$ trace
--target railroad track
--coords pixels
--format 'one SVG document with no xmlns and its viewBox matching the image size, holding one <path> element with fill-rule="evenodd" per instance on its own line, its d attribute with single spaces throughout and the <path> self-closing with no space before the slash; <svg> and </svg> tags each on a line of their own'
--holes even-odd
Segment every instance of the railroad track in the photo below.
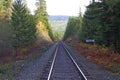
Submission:
<svg viewBox="0 0 120 80">
<path fill-rule="evenodd" d="M 48 63 L 45 67 L 44 71 L 40 79 L 41 80 L 88 80 L 80 68 L 77 64 L 73 57 L 72 56 L 69 51 L 65 46 L 62 41 L 59 41 L 57 44 L 56 48 L 54 52 L 54 53 L 51 58 L 48 62 Z"/>
</svg>

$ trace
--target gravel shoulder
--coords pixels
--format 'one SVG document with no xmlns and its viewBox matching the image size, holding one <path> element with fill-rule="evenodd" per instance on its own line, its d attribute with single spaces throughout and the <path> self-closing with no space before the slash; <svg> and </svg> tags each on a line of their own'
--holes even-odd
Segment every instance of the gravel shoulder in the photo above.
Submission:
<svg viewBox="0 0 120 80">
<path fill-rule="evenodd" d="M 24 69 L 18 76 L 13 79 L 16 80 L 40 80 L 38 78 L 42 75 L 44 68 L 47 63 L 47 62 L 50 58 L 54 52 L 54 50 L 56 46 L 56 44 L 54 45 L 47 51 L 37 60 L 33 62 L 30 66 Z"/>
</svg>

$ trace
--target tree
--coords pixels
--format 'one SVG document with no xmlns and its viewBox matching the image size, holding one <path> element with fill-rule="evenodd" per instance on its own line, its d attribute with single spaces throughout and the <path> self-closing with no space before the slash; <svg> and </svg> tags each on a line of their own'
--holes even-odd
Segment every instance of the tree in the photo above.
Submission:
<svg viewBox="0 0 120 80">
<path fill-rule="evenodd" d="M 10 44 L 11 40 L 12 32 L 12 30 L 10 26 L 10 22 L 11 12 L 12 4 L 12 0 L 0 0 L 0 35 L 1 41 L 3 38 L 4 43 L 9 44 Z"/>
<path fill-rule="evenodd" d="M 54 39 L 51 27 L 50 26 L 48 19 L 48 13 L 46 11 L 46 4 L 45 0 L 37 0 L 36 4 L 37 8 L 36 12 L 35 10 L 35 15 L 36 21 L 37 23 L 42 22 L 45 26 L 48 31 L 48 34 L 53 41 Z"/>
<path fill-rule="evenodd" d="M 10 20 L 11 14 L 12 16 L 12 4 L 13 0 L 5 0 L 5 3 L 4 1 L 6 8 L 6 18 Z"/>
<path fill-rule="evenodd" d="M 118 0 L 114 0 L 116 1 L 110 0 L 102 0 L 98 2 L 96 2 L 93 0 L 93 2 L 89 5 L 87 7 L 87 11 L 86 11 L 84 16 L 83 19 L 82 30 L 80 31 L 79 38 L 80 41 L 85 41 L 85 39 L 90 38 L 94 38 L 97 44 L 104 45 L 108 47 L 112 46 L 116 51 L 120 52 L 120 37 L 119 39 L 120 33 L 120 19 L 119 21 L 120 17 L 120 11 L 119 13 L 120 7 L 119 8 L 120 1 Z"/>
<path fill-rule="evenodd" d="M 66 40 L 67 38 L 72 37 L 72 39 L 76 39 L 78 37 L 78 33 L 81 26 L 80 25 L 80 18 L 78 17 L 70 17 L 67 24 L 66 30 L 64 35 L 63 40 Z"/>
<path fill-rule="evenodd" d="M 4 17 L 8 19 L 10 19 L 11 14 L 12 10 L 11 11 L 12 5 L 12 0 L 0 0 L 0 17 Z"/>
<path fill-rule="evenodd" d="M 48 13 L 46 11 L 46 4 L 45 0 L 37 0 L 36 4 L 37 8 L 37 10 L 35 12 L 35 17 L 38 23 L 40 20 L 42 22 L 46 25 L 47 25 L 48 19 Z"/>
<path fill-rule="evenodd" d="M 107 46 L 111 46 L 112 45 L 116 51 L 117 50 L 119 53 L 120 51 L 120 36 L 119 38 L 120 34 L 120 19 L 119 21 L 120 17 L 120 11 L 119 13 L 120 7 L 120 5 L 119 7 L 120 1 L 118 0 L 113 0 L 115 1 L 109 0 L 107 0 L 103 3 L 106 3 L 107 7 L 108 5 L 106 12 L 107 10 L 106 14 L 106 18 L 104 24 L 105 27 L 107 28 L 105 34 L 104 34 L 107 41 Z"/>
<path fill-rule="evenodd" d="M 13 30 L 14 30 L 13 41 L 13 46 L 16 47 L 27 46 L 31 44 L 35 41 L 35 35 L 36 31 L 34 17 L 31 15 L 30 15 L 28 10 L 27 7 L 22 0 L 16 0 L 13 4 L 13 10 L 11 18 L 11 22 Z"/>
</svg>

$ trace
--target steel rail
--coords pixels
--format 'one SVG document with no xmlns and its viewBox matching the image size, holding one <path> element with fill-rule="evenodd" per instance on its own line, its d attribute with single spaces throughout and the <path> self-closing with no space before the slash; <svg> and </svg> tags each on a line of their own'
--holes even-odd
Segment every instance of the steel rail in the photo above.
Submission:
<svg viewBox="0 0 120 80">
<path fill-rule="evenodd" d="M 64 45 L 63 42 L 61 42 L 64 48 L 68 54 L 74 64 L 78 70 L 81 75 L 82 79 L 80 80 L 88 80 L 78 65 L 75 61 L 72 56 L 68 50 Z"/>
<path fill-rule="evenodd" d="M 49 73 L 47 80 L 51 80 L 50 79 L 52 72 L 54 65 L 56 57 L 58 50 L 58 45 L 55 51 L 54 57 L 52 63 Z"/>
</svg>

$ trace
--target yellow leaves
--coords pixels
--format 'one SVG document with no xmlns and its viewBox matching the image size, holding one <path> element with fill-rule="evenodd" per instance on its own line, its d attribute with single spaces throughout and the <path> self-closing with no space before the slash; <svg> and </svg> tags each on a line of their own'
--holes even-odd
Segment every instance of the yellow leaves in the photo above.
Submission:
<svg viewBox="0 0 120 80">
<path fill-rule="evenodd" d="M 27 58 L 31 55 L 33 55 L 33 53 L 32 52 L 39 47 L 40 49 L 40 45 L 36 44 L 32 44 L 32 45 L 24 47 L 13 48 L 12 52 L 12 56 L 14 56 L 14 59 L 17 60 L 22 60 Z"/>
<path fill-rule="evenodd" d="M 37 29 L 37 30 L 42 29 L 43 31 L 47 31 L 46 27 L 45 27 L 44 23 L 40 22 L 36 25 Z"/>
<path fill-rule="evenodd" d="M 39 43 L 45 41 L 51 42 L 51 40 L 48 33 L 48 29 L 47 31 L 45 24 L 44 26 L 44 23 L 40 22 L 36 25 L 37 33 L 36 31 L 37 43 Z"/>
</svg>

